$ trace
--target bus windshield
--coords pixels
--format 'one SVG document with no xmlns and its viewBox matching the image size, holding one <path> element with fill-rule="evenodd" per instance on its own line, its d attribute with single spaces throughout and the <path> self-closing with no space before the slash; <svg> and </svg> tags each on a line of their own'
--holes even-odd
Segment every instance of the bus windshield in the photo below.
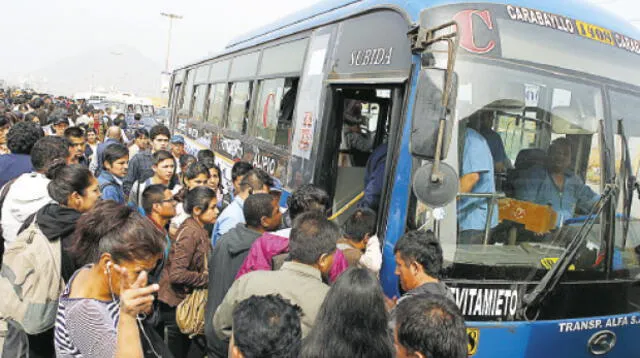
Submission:
<svg viewBox="0 0 640 358">
<path fill-rule="evenodd" d="M 590 212 L 602 204 L 600 200 L 603 187 L 601 164 L 601 141 L 600 120 L 605 117 L 601 87 L 582 80 L 494 60 L 461 61 L 455 65 L 459 83 L 457 97 L 457 140 L 453 140 L 448 160 L 458 168 L 460 187 L 457 201 L 445 210 L 456 215 L 440 223 L 441 233 L 449 232 L 456 235 L 440 234 L 450 275 L 456 276 L 465 267 L 473 267 L 472 272 L 488 278 L 477 266 L 491 267 L 504 266 L 525 269 L 512 271 L 515 276 L 508 279 L 526 279 L 532 269 L 548 270 L 562 254 L 581 226 L 591 218 Z M 588 232 L 587 240 L 571 270 L 602 271 L 603 267 L 597 264 L 601 255 L 601 218 L 595 218 L 595 223 Z M 424 207 L 417 205 L 417 219 L 425 217 Z M 464 269 L 460 276 L 469 277 L 470 272 Z M 507 279 L 502 275 L 495 279 Z"/>
</svg>

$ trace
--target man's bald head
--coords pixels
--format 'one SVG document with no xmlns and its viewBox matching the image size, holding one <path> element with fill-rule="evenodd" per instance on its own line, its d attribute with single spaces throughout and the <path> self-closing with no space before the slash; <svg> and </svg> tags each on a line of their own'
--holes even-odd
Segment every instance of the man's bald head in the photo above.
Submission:
<svg viewBox="0 0 640 358">
<path fill-rule="evenodd" d="M 116 140 L 120 140 L 122 137 L 121 128 L 117 126 L 112 126 L 107 129 L 106 134 L 107 137 Z"/>
</svg>

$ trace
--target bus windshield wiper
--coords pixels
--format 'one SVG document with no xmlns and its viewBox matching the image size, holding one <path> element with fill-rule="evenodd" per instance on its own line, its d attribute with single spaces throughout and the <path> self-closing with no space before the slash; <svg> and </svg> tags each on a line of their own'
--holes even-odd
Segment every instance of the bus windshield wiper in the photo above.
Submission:
<svg viewBox="0 0 640 358">
<path fill-rule="evenodd" d="M 567 248 L 561 257 L 545 275 L 532 291 L 523 296 L 521 311 L 525 313 L 529 308 L 536 307 L 554 290 L 564 273 L 567 271 L 587 237 L 587 235 L 602 212 L 606 202 L 612 198 L 616 191 L 615 185 L 607 184 L 604 189 L 604 191 L 600 198 L 592 207 L 585 222 L 567 246 Z"/>
</svg>

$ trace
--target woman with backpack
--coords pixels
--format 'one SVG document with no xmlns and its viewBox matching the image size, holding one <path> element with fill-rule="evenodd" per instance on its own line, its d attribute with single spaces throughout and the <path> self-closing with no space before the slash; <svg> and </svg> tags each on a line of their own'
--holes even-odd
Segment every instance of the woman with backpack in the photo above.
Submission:
<svg viewBox="0 0 640 358">
<path fill-rule="evenodd" d="M 162 321 L 165 325 L 163 334 L 167 339 L 167 343 L 175 357 L 186 357 L 191 343 L 188 335 L 182 334 L 176 323 L 176 308 L 191 293 L 196 289 L 206 289 L 208 284 L 208 276 L 207 255 L 212 249 L 209 236 L 205 229 L 205 225 L 214 223 L 218 215 L 216 193 L 208 187 L 200 186 L 188 191 L 184 203 L 184 211 L 190 215 L 180 227 L 170 249 L 169 258 L 163 269 L 160 278 L 160 288 L 158 296 Z M 202 329 L 204 328 L 204 322 L 200 322 Z"/>
<path fill-rule="evenodd" d="M 79 164 L 72 165 L 57 164 L 48 169 L 52 178 L 47 187 L 49 196 L 55 201 L 44 206 L 25 222 L 15 242 L 5 254 L 4 264 L 15 273 L 33 269 L 33 282 L 26 280 L 22 283 L 13 283 L 26 292 L 34 293 L 22 299 L 9 294 L 6 301 L 9 307 L 5 307 L 6 312 L 23 312 L 22 306 L 26 305 L 37 310 L 40 305 L 47 306 L 40 317 L 13 317 L 28 333 L 37 330 L 38 334 L 28 334 L 28 347 L 21 347 L 22 352 L 29 351 L 29 357 L 54 357 L 53 330 L 57 300 L 63 288 L 63 283 L 69 280 L 77 268 L 76 264 L 69 254 L 70 240 L 80 216 L 92 209 L 100 197 L 98 182 L 87 168 Z M 37 255 L 27 252 L 34 242 L 45 248 Z M 34 267 L 26 267 L 21 257 L 35 257 Z M 11 324 L 9 330 L 23 330 L 19 326 Z M 59 283 L 56 287 L 56 280 L 47 280 L 50 276 L 56 278 Z M 45 239 L 49 243 L 42 243 Z"/>
<path fill-rule="evenodd" d="M 129 158 L 129 151 L 123 144 L 110 144 L 104 151 L 102 156 L 103 160 L 102 164 L 104 169 L 99 175 L 98 180 L 103 200 L 111 200 L 121 204 L 126 204 L 125 196 L 122 185 L 123 180 L 127 173 Z"/>
<path fill-rule="evenodd" d="M 135 181 L 132 186 L 129 198 L 129 202 L 136 207 L 142 207 L 142 194 L 147 186 L 154 184 L 161 184 L 169 188 L 172 177 L 175 173 L 176 162 L 173 156 L 169 151 L 160 150 L 153 153 L 153 163 L 152 168 L 154 175 L 150 178 L 143 181 Z M 176 186 L 174 189 L 174 194 L 178 192 L 181 186 Z"/>
<path fill-rule="evenodd" d="M 154 271 L 161 265 L 165 242 L 163 233 L 149 220 L 138 213 L 135 209 L 109 201 L 103 201 L 92 211 L 79 220 L 70 252 L 76 261 L 83 267 L 75 272 L 61 296 L 58 308 L 55 329 L 55 350 L 58 358 L 99 357 L 140 358 L 145 356 L 145 352 L 154 357 L 171 357 L 161 339 L 143 318 L 153 311 L 154 294 L 158 289 L 157 283 L 149 282 L 150 278 L 155 277 Z"/>
</svg>

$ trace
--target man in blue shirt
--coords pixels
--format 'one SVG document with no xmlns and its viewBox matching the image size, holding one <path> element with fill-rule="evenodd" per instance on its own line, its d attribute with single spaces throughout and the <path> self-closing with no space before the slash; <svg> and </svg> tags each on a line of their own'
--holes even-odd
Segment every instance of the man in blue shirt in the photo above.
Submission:
<svg viewBox="0 0 640 358">
<path fill-rule="evenodd" d="M 378 212 L 384 180 L 384 174 L 388 148 L 388 143 L 383 143 L 377 148 L 376 148 L 368 159 L 365 174 L 365 179 L 364 196 L 357 207 L 368 208 Z"/>
<path fill-rule="evenodd" d="M 494 164 L 490 149 L 485 138 L 476 130 L 469 126 L 466 129 L 462 159 L 460 186 L 459 193 L 491 194 L 495 192 L 494 171 Z M 458 242 L 462 244 L 482 244 L 488 219 L 490 222 L 489 228 L 494 228 L 498 223 L 498 206 L 494 204 L 491 218 L 488 217 L 489 205 L 491 198 L 475 198 L 460 196 L 457 209 L 459 236 Z"/>
<path fill-rule="evenodd" d="M 477 114 L 480 116 L 479 121 L 479 132 L 486 140 L 492 155 L 494 163 L 494 170 L 497 172 L 503 172 L 509 168 L 510 164 L 508 160 L 502 139 L 499 134 L 492 129 L 493 121 L 493 111 L 481 111 Z"/>
<path fill-rule="evenodd" d="M 599 200 L 599 196 L 576 175 L 571 171 L 571 143 L 565 138 L 558 138 L 552 142 L 548 150 L 545 166 L 535 166 L 518 177 L 514 183 L 515 199 L 532 202 L 542 205 L 550 205 L 558 214 L 556 226 L 561 226 L 564 221 L 573 217 L 577 208 L 584 212 L 588 212 L 595 203 Z"/>
<path fill-rule="evenodd" d="M 16 178 L 22 174 L 31 172 L 33 169 L 30 154 L 33 147 L 38 140 L 43 137 L 43 131 L 35 124 L 28 122 L 20 122 L 11 127 L 7 134 L 7 146 L 11 153 L 0 156 L 0 188 L 8 182 Z"/>
<path fill-rule="evenodd" d="M 212 245 L 215 246 L 219 239 L 226 233 L 241 223 L 246 223 L 243 210 L 245 200 L 252 194 L 263 193 L 270 193 L 268 179 L 270 179 L 266 173 L 261 173 L 261 169 L 253 169 L 246 174 L 239 185 L 239 190 L 236 194 L 233 200 L 223 211 L 217 219 L 212 232 Z"/>
<path fill-rule="evenodd" d="M 116 126 L 112 126 L 107 129 L 105 139 L 103 143 L 98 144 L 96 151 L 97 151 L 96 156 L 97 159 L 95 164 L 92 163 L 90 168 L 96 176 L 100 176 L 101 171 L 105 170 L 103 160 L 104 162 L 104 156 L 103 154 L 106 148 L 114 144 L 121 144 L 121 129 Z"/>
<path fill-rule="evenodd" d="M 127 173 L 129 158 L 129 151 L 127 147 L 119 143 L 109 145 L 103 152 L 103 164 L 104 170 L 102 170 L 98 178 L 99 187 L 102 194 L 102 200 L 112 200 L 122 204 L 126 204 L 126 200 L 122 186 L 123 180 Z"/>
</svg>

